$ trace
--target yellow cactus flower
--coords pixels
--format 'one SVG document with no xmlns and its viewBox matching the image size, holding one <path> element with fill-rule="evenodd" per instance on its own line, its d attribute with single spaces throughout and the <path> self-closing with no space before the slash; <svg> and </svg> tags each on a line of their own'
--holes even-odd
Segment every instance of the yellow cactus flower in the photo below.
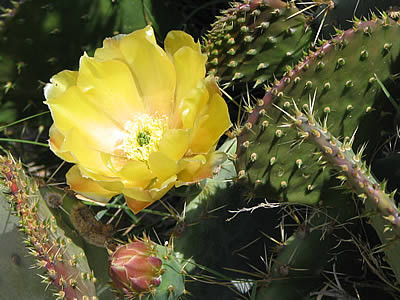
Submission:
<svg viewBox="0 0 400 300">
<path fill-rule="evenodd" d="M 97 49 L 93 58 L 86 55 L 81 56 L 79 71 L 65 70 L 53 76 L 44 91 L 54 122 L 50 130 L 49 144 L 52 151 L 62 159 L 75 164 L 67 173 L 67 182 L 74 191 L 95 200 L 105 202 L 117 194 L 123 194 L 130 208 L 136 213 L 162 197 L 172 187 L 196 182 L 212 175 L 212 171 L 225 158 L 223 153 L 215 151 L 217 141 L 231 125 L 226 104 L 213 77 L 205 77 L 206 56 L 201 52 L 199 43 L 195 43 L 191 36 L 181 31 L 171 31 L 164 40 L 165 51 L 157 45 L 152 27 L 147 27 L 127 35 L 120 35 L 104 40 L 102 48 Z"/>
</svg>

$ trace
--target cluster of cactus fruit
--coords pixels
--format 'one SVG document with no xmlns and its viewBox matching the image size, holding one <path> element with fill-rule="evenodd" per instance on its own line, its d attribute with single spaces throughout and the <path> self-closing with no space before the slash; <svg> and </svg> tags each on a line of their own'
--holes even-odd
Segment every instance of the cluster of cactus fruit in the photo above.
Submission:
<svg viewBox="0 0 400 300">
<path fill-rule="evenodd" d="M 194 187 L 184 188 L 177 205 L 159 213 L 163 217 L 157 218 L 145 211 L 140 214 L 136 224 L 126 224 L 132 219 L 121 216 L 121 225 L 104 224 L 93 209 L 63 190 L 39 185 L 9 153 L 0 158 L 0 190 L 19 220 L 30 252 L 36 259 L 44 284 L 55 289 L 55 299 L 112 299 L 116 297 L 135 299 L 249 299 L 320 299 L 325 296 L 341 299 L 366 299 L 373 294 L 382 299 L 400 299 L 400 211 L 398 207 L 396 172 L 400 167 L 396 145 L 398 139 L 400 63 L 400 13 L 395 1 L 317 1 L 245 0 L 233 3 L 223 11 L 204 38 L 202 48 L 208 56 L 207 69 L 233 97 L 244 97 L 245 105 L 233 107 L 238 101 L 228 102 L 238 121 L 220 148 L 228 157 L 213 178 L 206 179 Z M 74 38 L 62 26 L 63 1 L 54 4 L 44 0 L 10 2 L 0 19 L 0 83 L 3 87 L 0 109 L 17 111 L 38 97 L 37 81 L 46 81 L 57 69 L 71 68 L 78 43 L 73 43 L 67 56 L 57 52 Z M 78 8 L 85 18 L 67 11 L 85 24 L 86 51 L 95 48 L 100 33 L 106 36 L 112 32 L 136 28 L 134 9 L 126 10 L 133 1 L 97 1 L 82 1 Z M 19 31 L 29 21 L 25 14 L 35 8 L 45 19 L 37 40 L 26 37 Z M 47 37 L 57 40 L 39 60 L 20 50 L 21 41 L 40 47 Z M 125 227 L 139 227 L 135 234 L 145 226 L 147 234 L 132 241 L 121 233 Z M 341 286 L 339 273 L 359 276 L 362 267 L 367 269 L 365 277 Z M 346 269 L 346 259 L 351 259 L 360 272 Z M 148 237 L 158 230 L 154 237 L 165 240 L 156 244 Z M 4 119 L 0 116 L 2 122 L 14 122 L 12 113 Z M 35 69 L 36 82 L 31 81 L 32 73 L 26 69 Z M 19 34 L 22 39 L 11 39 Z"/>
</svg>

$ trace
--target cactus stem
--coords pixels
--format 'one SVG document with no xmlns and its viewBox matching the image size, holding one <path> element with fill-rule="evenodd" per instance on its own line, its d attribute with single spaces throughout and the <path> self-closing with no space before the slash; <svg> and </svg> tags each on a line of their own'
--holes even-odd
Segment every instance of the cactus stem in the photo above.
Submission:
<svg viewBox="0 0 400 300">
<path fill-rule="evenodd" d="M 289 113 L 281 108 L 273 105 L 287 116 L 302 135 L 302 139 L 312 143 L 318 147 L 322 154 L 322 159 L 329 163 L 333 167 L 339 171 L 342 179 L 345 179 L 350 184 L 353 191 L 358 195 L 362 195 L 367 198 L 366 200 L 374 203 L 376 208 L 381 212 L 382 216 L 394 226 L 400 228 L 400 213 L 393 200 L 385 191 L 385 183 L 380 184 L 369 172 L 364 162 L 361 161 L 362 154 L 365 148 L 364 144 L 357 153 L 353 153 L 352 146 L 355 136 L 355 131 L 351 138 L 347 137 L 341 142 L 316 122 L 312 113 L 313 104 L 311 102 L 310 107 L 305 113 L 305 115 L 301 115 L 297 107 L 295 109 L 295 116 Z"/>
</svg>

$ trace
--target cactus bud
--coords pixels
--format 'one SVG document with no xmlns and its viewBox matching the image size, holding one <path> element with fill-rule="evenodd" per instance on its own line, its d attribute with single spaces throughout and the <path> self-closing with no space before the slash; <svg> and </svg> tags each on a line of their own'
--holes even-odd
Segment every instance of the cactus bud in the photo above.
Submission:
<svg viewBox="0 0 400 300">
<path fill-rule="evenodd" d="M 111 255 L 109 259 L 109 274 L 113 282 L 113 286 L 127 296 L 131 297 L 153 291 L 152 290 L 161 284 L 162 262 L 156 255 L 156 251 L 149 241 L 144 242 L 137 240 L 128 244 L 119 246 Z"/>
</svg>

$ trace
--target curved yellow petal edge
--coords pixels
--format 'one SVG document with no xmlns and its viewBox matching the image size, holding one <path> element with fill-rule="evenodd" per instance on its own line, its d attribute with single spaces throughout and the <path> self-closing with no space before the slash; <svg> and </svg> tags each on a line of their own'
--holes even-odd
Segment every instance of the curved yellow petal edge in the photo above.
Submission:
<svg viewBox="0 0 400 300">
<path fill-rule="evenodd" d="M 114 196 L 122 193 L 132 211 L 136 214 L 162 197 L 173 187 L 194 183 L 213 175 L 214 169 L 223 162 L 226 154 L 215 151 L 218 140 L 231 125 L 227 106 L 213 77 L 205 77 L 206 56 L 202 54 L 200 44 L 195 42 L 191 36 L 181 31 L 171 31 L 164 41 L 165 50 L 158 46 L 151 25 L 130 34 L 107 38 L 103 43 L 103 47 L 96 50 L 94 57 L 81 56 L 79 71 L 63 71 L 53 76 L 43 91 L 54 121 L 50 131 L 49 145 L 52 151 L 62 159 L 74 164 L 65 176 L 71 189 L 84 196 L 105 203 Z"/>
</svg>

